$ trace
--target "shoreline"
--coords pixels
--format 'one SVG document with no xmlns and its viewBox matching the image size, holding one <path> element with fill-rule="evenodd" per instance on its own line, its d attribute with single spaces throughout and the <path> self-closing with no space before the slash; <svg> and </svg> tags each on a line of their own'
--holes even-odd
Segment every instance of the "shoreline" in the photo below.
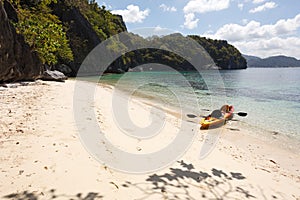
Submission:
<svg viewBox="0 0 300 200">
<path fill-rule="evenodd" d="M 297 167 L 300 167 L 300 165 L 297 166 L 290 166 L 289 159 L 282 158 L 274 154 L 278 153 L 280 155 L 283 151 L 287 154 L 291 153 L 292 154 L 300 155 L 300 151 L 297 147 L 298 147 L 300 141 L 295 141 L 295 139 L 290 136 L 277 133 L 274 134 L 272 131 L 265 131 L 270 135 L 266 135 L 262 138 L 260 134 L 253 135 L 253 130 L 250 130 L 241 124 L 242 123 L 242 118 L 236 115 L 235 115 L 233 120 L 228 121 L 225 126 L 221 127 L 223 133 L 220 134 L 220 139 L 229 144 L 232 146 L 237 146 L 237 149 L 240 149 L 242 153 L 250 158 L 250 154 L 247 155 L 247 151 L 252 152 L 256 150 L 251 149 L 251 143 L 255 144 L 259 144 L 266 148 L 264 148 L 261 150 L 257 150 L 256 154 L 265 154 L 280 160 L 281 163 L 284 163 L 285 167 L 292 171 L 296 173 L 300 171 Z M 182 117 L 182 119 L 194 123 L 198 124 L 200 129 L 199 121 L 202 118 L 198 117 L 192 120 L 184 115 L 188 114 L 188 112 L 183 113 L 183 116 L 178 112 L 162 107 L 163 111 L 179 119 Z M 142 97 L 138 97 L 134 99 L 142 104 L 145 104 L 149 106 L 153 106 L 159 109 L 159 106 L 154 105 L 157 103 Z M 210 131 L 198 129 L 199 134 L 203 133 L 206 134 Z M 274 150 L 274 152 L 267 152 L 268 148 Z M 237 141 L 237 144 L 234 144 L 230 141 Z M 270 160 L 271 164 L 273 161 L 271 158 Z M 300 177 L 298 177 L 299 182 L 300 181 Z M 109 88 L 113 90 L 113 87 Z M 126 95 L 126 93 L 123 94 Z M 300 156 L 298 158 L 300 159 Z M 299 165 L 300 161 L 299 159 Z"/>
<path fill-rule="evenodd" d="M 300 144 L 300 139 L 290 135 L 286 135 L 282 133 L 253 126 L 250 125 L 243 121 L 243 117 L 241 117 L 235 114 L 234 119 L 227 122 L 226 128 L 233 131 L 237 131 L 242 134 L 254 139 L 268 144 L 269 145 L 274 145 L 287 151 L 300 154 L 300 149 L 298 148 Z M 190 118 L 185 115 L 190 114 L 195 114 L 189 110 L 184 111 L 181 114 L 181 110 L 173 106 L 166 107 L 162 105 L 155 99 L 149 99 L 149 96 L 139 94 L 141 95 L 136 95 L 132 98 L 138 103 L 145 104 L 148 106 L 151 106 L 160 109 L 169 114 L 177 118 L 194 123 L 198 124 L 201 118 L 200 116 L 204 113 L 208 114 L 210 112 L 204 111 L 198 117 L 194 118 Z M 99 85 L 102 87 L 109 88 L 110 90 L 114 90 L 114 85 L 101 83 Z M 121 94 L 128 96 L 129 94 L 128 92 L 120 90 Z M 199 109 L 204 110 L 208 110 L 202 108 Z M 244 132 L 239 131 L 243 130 Z M 252 126 L 252 131 L 251 129 Z"/>
<path fill-rule="evenodd" d="M 236 120 L 222 128 L 219 140 L 211 153 L 203 159 L 199 159 L 199 155 L 202 145 L 209 141 L 210 137 L 207 131 L 197 130 L 193 143 L 182 157 L 169 166 L 152 173 L 140 174 L 134 174 L 122 173 L 96 161 L 84 148 L 78 137 L 78 129 L 75 124 L 73 114 L 73 93 L 75 84 L 75 80 L 68 80 L 64 83 L 48 82 L 39 82 L 42 84 L 24 86 L 16 88 L 6 88 L 0 91 L 3 112 L 0 116 L 2 134 L 0 138 L 1 156 L 1 163 L 0 198 L 9 199 L 20 197 L 25 198 L 27 194 L 43 199 L 49 198 L 54 194 L 60 199 L 75 198 L 80 193 L 82 198 L 94 195 L 94 199 L 140 199 L 144 198 L 153 199 L 172 199 L 192 198 L 196 199 L 217 198 L 230 199 L 234 197 L 240 199 L 256 198 L 275 199 L 300 199 L 300 174 L 299 170 L 300 162 L 299 154 L 282 149 L 249 136 L 251 134 L 238 125 Z M 157 144 L 163 139 L 173 139 L 172 131 L 177 131 L 180 121 L 168 113 L 165 128 L 155 141 L 149 144 L 145 141 L 132 140 L 121 136 L 121 132 L 112 125 L 111 111 L 109 106 L 100 106 L 104 102 L 109 103 L 112 96 L 112 87 L 97 86 L 96 97 L 97 103 L 90 108 L 95 109 L 98 122 L 112 143 L 127 151 L 139 154 L 158 150 L 168 142 Z M 145 105 L 136 98 L 130 106 L 130 115 L 139 125 L 147 125 L 150 120 L 146 116 L 152 105 Z M 108 134 L 112 132 L 117 134 Z"/>
</svg>

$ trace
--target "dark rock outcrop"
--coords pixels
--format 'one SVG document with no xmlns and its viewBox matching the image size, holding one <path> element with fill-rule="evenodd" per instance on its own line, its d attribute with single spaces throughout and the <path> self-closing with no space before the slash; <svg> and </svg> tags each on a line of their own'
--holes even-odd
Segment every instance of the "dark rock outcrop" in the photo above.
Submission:
<svg viewBox="0 0 300 200">
<path fill-rule="evenodd" d="M 66 75 L 71 76 L 75 76 L 82 62 L 91 50 L 101 42 L 101 41 L 97 34 L 91 25 L 88 21 L 76 7 L 68 6 L 63 0 L 58 3 L 53 5 L 53 13 L 59 17 L 59 18 L 64 24 L 67 28 L 67 34 L 74 57 L 74 61 L 68 65 L 72 68 L 72 72 Z"/>
<path fill-rule="evenodd" d="M 128 33 L 124 22 L 121 15 L 113 15 L 110 11 L 97 7 L 96 1 L 76 0 L 78 1 L 68 0 L 52 1 L 52 3 L 43 6 L 48 10 L 45 16 L 54 26 L 58 25 L 63 27 L 61 36 L 58 41 L 62 43 L 66 42 L 68 51 L 72 51 L 72 58 L 65 58 L 63 50 L 57 53 L 53 62 L 51 61 L 48 68 L 46 66 L 45 58 L 49 58 L 48 54 L 41 53 L 41 48 L 37 48 L 37 45 L 32 45 L 32 48 L 39 52 L 39 56 L 25 43 L 24 36 L 29 42 L 30 34 L 19 27 L 23 22 L 27 20 L 28 16 L 33 17 L 33 22 L 37 21 L 35 17 L 39 11 L 39 6 L 40 0 L 28 1 L 23 0 L 18 4 L 12 4 L 7 0 L 0 0 L 0 82 L 9 82 L 21 80 L 34 80 L 38 78 L 56 80 L 44 70 L 48 69 L 55 70 L 62 72 L 65 76 L 76 76 L 80 67 L 85 59 L 90 62 L 83 66 L 83 73 L 87 75 L 97 75 L 101 72 L 114 73 L 123 73 L 134 68 L 136 66 L 149 63 L 158 63 L 174 67 L 176 70 L 185 71 L 190 71 L 195 69 L 184 57 L 178 56 L 167 49 L 160 48 L 163 46 L 173 46 L 180 45 L 176 37 L 170 36 L 159 38 L 154 37 L 150 40 Z M 246 68 L 246 61 L 237 49 L 225 41 L 221 41 L 208 39 L 197 36 L 188 36 L 200 44 L 210 55 L 218 67 L 222 69 L 239 69 Z M 97 45 L 105 40 L 119 33 L 112 45 L 106 45 L 107 51 L 96 52 L 90 59 L 86 58 Z M 186 53 L 186 57 L 191 58 L 191 55 L 201 54 L 203 49 L 192 48 L 188 45 L 182 45 L 181 50 Z M 133 45 L 139 48 L 139 44 L 143 44 L 141 50 L 132 50 L 126 54 L 118 55 L 119 51 L 125 49 L 130 50 Z M 46 19 L 37 27 L 39 33 L 43 32 L 44 28 L 42 24 L 48 24 Z M 48 45 L 45 45 L 42 40 L 38 43 L 43 47 L 42 50 L 49 51 Z M 25 36 L 17 34 L 15 29 L 12 23 L 18 23 L 18 30 Z M 214 69 L 217 67 L 213 64 L 204 64 L 204 68 Z M 143 48 L 146 46 L 154 46 L 157 48 Z M 54 20 L 50 19 L 57 17 L 60 19 Z M 43 60 L 44 66 L 42 64 L 39 57 Z M 51 34 L 45 38 L 52 38 Z M 113 63 L 109 60 L 114 57 Z M 118 40 L 123 41 L 121 45 Z"/>
<path fill-rule="evenodd" d="M 45 81 L 53 81 L 64 82 L 67 78 L 63 73 L 55 70 L 51 71 L 50 70 L 46 70 L 46 72 L 45 70 L 41 78 L 41 79 Z"/>
<path fill-rule="evenodd" d="M 65 64 L 58 64 L 54 66 L 50 69 L 55 70 L 61 72 L 65 75 L 67 76 L 73 73 L 72 68 L 69 66 Z"/>
<path fill-rule="evenodd" d="M 8 17 L 12 22 L 17 23 L 18 21 L 18 17 L 17 13 L 15 9 L 11 4 L 11 3 L 6 0 L 4 0 L 3 4 L 4 6 L 5 12 L 6 12 Z"/>
<path fill-rule="evenodd" d="M 15 27 L 11 24 L 4 6 L 2 1 L 0 1 L 0 82 L 10 82 L 24 80 L 34 80 L 40 77 L 43 71 L 43 67 L 37 54 L 31 50 L 29 46 L 26 44 L 23 36 L 16 33 Z M 8 12 L 13 13 L 13 9 Z M 6 1 L 7 6 L 9 6 Z M 13 8 L 10 4 L 11 8 Z"/>
<path fill-rule="evenodd" d="M 109 12 L 110 11 L 95 9 L 99 11 L 97 12 L 87 5 L 85 6 L 81 6 L 72 2 L 68 0 L 61 0 L 54 4 L 51 4 L 52 14 L 56 15 L 63 24 L 66 29 L 67 36 L 69 40 L 70 47 L 74 56 L 73 62 L 69 63 L 62 63 L 67 65 L 71 70 L 71 72 L 65 73 L 67 71 L 62 71 L 61 68 L 54 68 L 57 70 L 62 72 L 68 76 L 76 76 L 80 66 L 89 53 L 99 44 L 106 39 L 116 34 L 128 31 L 121 15 L 114 15 Z M 99 70 L 94 71 L 94 68 L 88 68 L 86 73 L 90 75 L 95 75 L 99 74 Z M 99 34 L 99 29 L 100 30 L 104 35 Z M 91 11 L 87 12 L 88 8 Z M 83 2 L 82 5 L 86 5 Z M 117 73 L 119 71 L 113 71 Z M 103 22 L 99 22 L 103 20 Z"/>
</svg>

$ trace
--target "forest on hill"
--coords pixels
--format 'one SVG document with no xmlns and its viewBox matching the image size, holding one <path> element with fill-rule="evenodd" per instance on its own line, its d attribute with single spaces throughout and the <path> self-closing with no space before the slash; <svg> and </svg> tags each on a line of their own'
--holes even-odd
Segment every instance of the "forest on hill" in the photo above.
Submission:
<svg viewBox="0 0 300 200">
<path fill-rule="evenodd" d="M 283 56 L 285 55 L 273 56 L 265 58 L 260 58 L 255 56 L 243 55 L 243 56 L 247 61 L 247 66 L 250 68 L 272 68 L 291 67 L 300 67 L 300 60 L 297 59 L 293 57 Z"/>
<path fill-rule="evenodd" d="M 44 69 L 58 70 L 69 76 L 75 76 L 80 66 L 88 54 L 99 44 L 112 36 L 125 32 L 128 36 L 133 44 L 136 43 L 163 45 L 166 40 L 172 43 L 178 43 L 175 37 L 166 36 L 160 37 L 145 38 L 128 32 L 122 16 L 113 14 L 103 6 L 99 6 L 95 0 L 1 0 L 2 4 L 11 24 L 15 29 L 17 34 L 23 36 L 26 44 L 38 55 L 38 59 Z M 193 69 L 188 62 L 168 50 L 154 49 L 142 49 L 126 53 L 112 63 L 108 68 L 107 72 L 117 73 L 127 71 L 132 68 L 142 64 L 151 62 L 167 64 L 180 70 L 188 71 Z M 193 39 L 205 49 L 212 58 L 219 69 L 243 69 L 247 67 L 246 61 L 238 50 L 224 40 L 215 40 L 209 39 L 195 35 L 185 37 Z M 112 52 L 117 51 L 121 48 L 128 49 L 127 43 L 120 45 L 112 45 L 109 47 Z M 195 54 L 190 49 L 185 48 L 186 51 Z"/>
</svg>

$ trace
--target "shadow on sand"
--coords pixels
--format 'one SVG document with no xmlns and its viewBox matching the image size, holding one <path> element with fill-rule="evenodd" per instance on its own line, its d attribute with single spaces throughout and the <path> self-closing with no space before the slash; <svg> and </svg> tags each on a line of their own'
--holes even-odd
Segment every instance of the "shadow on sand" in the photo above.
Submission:
<svg viewBox="0 0 300 200">
<path fill-rule="evenodd" d="M 127 182 L 121 186 L 126 187 L 134 187 L 140 190 L 144 193 L 143 197 L 136 199 L 150 199 L 154 198 L 163 199 L 186 199 L 195 200 L 200 198 L 209 199 L 244 199 L 257 198 L 241 186 L 238 186 L 240 181 L 246 179 L 240 172 L 232 172 L 226 173 L 223 171 L 212 167 L 211 172 L 196 171 L 192 164 L 188 164 L 183 161 L 178 161 L 180 167 L 174 168 L 169 168 L 169 172 L 160 175 L 156 174 L 151 175 L 145 180 L 149 185 L 145 187 L 145 183 L 135 183 Z"/>
<path fill-rule="evenodd" d="M 160 174 L 155 173 L 149 175 L 145 175 L 145 180 L 141 182 L 136 183 L 128 181 L 124 182 L 118 189 L 127 191 L 138 190 L 138 196 L 134 198 L 135 200 L 154 199 L 180 200 L 183 199 L 189 200 L 208 199 L 220 200 L 227 199 L 233 199 L 237 200 L 246 199 L 277 199 L 281 196 L 279 199 L 288 199 L 273 190 L 271 197 L 267 198 L 268 195 L 261 189 L 248 183 L 246 178 L 242 173 L 236 172 L 226 172 L 220 169 L 214 168 L 208 171 L 200 171 L 195 169 L 194 165 L 189 164 L 182 160 L 175 164 L 164 173 Z M 48 200 L 57 199 L 80 200 L 94 200 L 103 199 L 104 197 L 98 193 L 92 192 L 86 194 L 78 193 L 74 195 L 58 194 L 56 190 L 53 189 L 46 192 L 31 192 L 27 191 L 11 194 L 1 197 L 1 199 L 20 200 Z M 106 199 L 113 199 L 112 195 Z M 128 197 L 124 196 L 124 200 Z"/>
<path fill-rule="evenodd" d="M 46 193 L 41 192 L 37 193 L 38 192 L 32 192 L 26 191 L 18 193 L 13 193 L 2 197 L 1 199 L 21 200 L 44 200 L 61 199 L 61 198 L 65 199 L 74 200 L 96 200 L 104 198 L 102 197 L 104 196 L 97 194 L 99 193 L 89 192 L 88 194 L 84 195 L 82 193 L 78 193 L 75 195 L 56 194 L 56 190 L 52 189 Z"/>
</svg>

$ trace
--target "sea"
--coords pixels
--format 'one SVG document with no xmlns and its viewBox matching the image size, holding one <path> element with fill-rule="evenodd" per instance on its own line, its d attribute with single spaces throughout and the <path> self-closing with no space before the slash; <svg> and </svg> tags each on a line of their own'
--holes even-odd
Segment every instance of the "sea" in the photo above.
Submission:
<svg viewBox="0 0 300 200">
<path fill-rule="evenodd" d="M 198 117 L 205 116 L 215 109 L 219 109 L 222 105 L 227 104 L 233 105 L 236 113 L 242 112 L 248 115 L 243 117 L 236 114 L 233 120 L 237 121 L 240 127 L 250 130 L 250 133 L 257 137 L 267 139 L 281 136 L 295 142 L 296 146 L 300 144 L 300 68 L 249 68 L 244 70 L 211 70 L 190 72 L 166 71 L 156 71 L 128 72 L 124 74 L 109 74 L 98 77 L 90 77 L 90 80 L 97 80 L 101 84 L 113 85 L 116 89 L 134 97 L 150 101 L 154 104 L 178 112 L 184 115 L 192 114 Z"/>
</svg>

